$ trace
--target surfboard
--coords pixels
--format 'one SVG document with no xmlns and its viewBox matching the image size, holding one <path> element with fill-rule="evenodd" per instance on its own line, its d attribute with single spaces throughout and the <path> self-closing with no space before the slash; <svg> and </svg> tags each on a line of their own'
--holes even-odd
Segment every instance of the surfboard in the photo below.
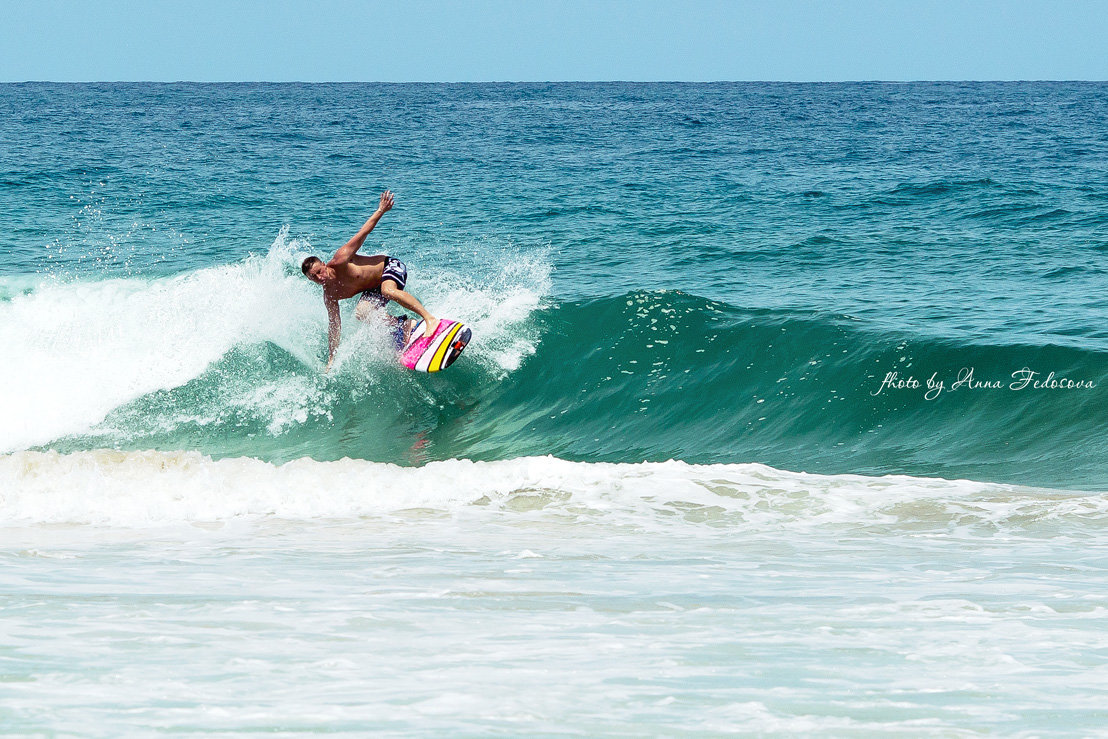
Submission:
<svg viewBox="0 0 1108 739">
<path fill-rule="evenodd" d="M 423 337 L 424 321 L 418 321 L 412 330 L 409 340 L 400 350 L 400 362 L 411 370 L 426 372 L 437 372 L 449 366 L 460 356 L 472 337 L 472 330 L 463 323 L 455 320 L 442 318 L 432 337 Z"/>
</svg>

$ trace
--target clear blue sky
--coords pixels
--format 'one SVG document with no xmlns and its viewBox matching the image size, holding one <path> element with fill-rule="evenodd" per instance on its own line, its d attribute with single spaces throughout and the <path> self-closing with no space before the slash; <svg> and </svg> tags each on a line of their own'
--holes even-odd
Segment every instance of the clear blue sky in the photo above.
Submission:
<svg viewBox="0 0 1108 739">
<path fill-rule="evenodd" d="M 145 0 L 0 0 L 0 81 L 52 80 L 339 81 L 788 80 L 802 81 L 952 79 L 1108 79 L 1108 0 L 551 0 L 271 0 Z"/>
</svg>

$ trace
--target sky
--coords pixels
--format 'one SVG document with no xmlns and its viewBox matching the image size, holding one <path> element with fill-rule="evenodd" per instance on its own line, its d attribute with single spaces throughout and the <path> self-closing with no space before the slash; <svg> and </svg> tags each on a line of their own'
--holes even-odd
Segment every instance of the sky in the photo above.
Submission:
<svg viewBox="0 0 1108 739">
<path fill-rule="evenodd" d="M 1108 0 L 377 0 L 89 0 L 0 0 L 0 81 L 353 81 L 412 82 L 619 80 L 647 81 L 1036 80 L 1108 80 Z"/>
</svg>

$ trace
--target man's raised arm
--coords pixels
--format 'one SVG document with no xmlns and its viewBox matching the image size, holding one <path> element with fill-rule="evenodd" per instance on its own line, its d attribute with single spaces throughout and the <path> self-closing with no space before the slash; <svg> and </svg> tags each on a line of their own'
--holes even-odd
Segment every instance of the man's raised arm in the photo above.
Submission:
<svg viewBox="0 0 1108 739">
<path fill-rule="evenodd" d="M 382 216 L 393 206 L 394 198 L 392 192 L 387 190 L 380 197 L 380 203 L 378 208 L 357 233 L 342 247 L 337 251 L 328 265 L 334 266 L 347 263 L 357 252 Z"/>
</svg>

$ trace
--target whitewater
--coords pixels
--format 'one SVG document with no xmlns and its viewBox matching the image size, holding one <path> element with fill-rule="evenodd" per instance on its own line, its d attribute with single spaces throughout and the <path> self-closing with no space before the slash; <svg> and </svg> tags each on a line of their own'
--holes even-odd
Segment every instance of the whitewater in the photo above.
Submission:
<svg viewBox="0 0 1108 739">
<path fill-rule="evenodd" d="M 0 731 L 10 735 L 302 734 L 546 734 L 1095 735 L 1105 732 L 1108 481 L 1105 311 L 1108 87 L 1097 83 L 784 84 L 608 84 L 459 85 L 0 85 L 0 563 Z M 383 321 L 357 322 L 346 305 L 337 367 L 325 374 L 327 320 L 319 291 L 298 269 L 307 254 L 328 256 L 356 230 L 386 186 L 398 199 L 365 246 L 407 262 L 410 290 L 435 314 L 465 320 L 475 337 L 457 364 L 431 377 L 399 366 Z M 1070 384 L 1014 386 L 1030 372 Z"/>
<path fill-rule="evenodd" d="M 276 432 L 293 422 L 327 410 L 320 402 L 334 383 L 319 372 L 320 337 L 326 337 L 326 318 L 318 291 L 294 268 L 308 253 L 308 245 L 290 240 L 285 228 L 266 252 L 238 262 L 165 277 L 45 281 L 0 303 L 0 340 L 11 350 L 2 370 L 0 404 L 17 423 L 7 424 L 0 435 L 0 450 L 14 451 L 94 429 L 114 410 L 159 391 L 172 390 L 205 375 L 213 365 L 233 351 L 251 352 L 267 346 L 284 353 L 302 369 L 277 378 L 228 371 L 216 380 L 217 404 L 190 408 L 190 422 L 202 425 L 215 422 L 228 403 L 267 422 L 267 431 Z M 548 264 L 516 262 L 483 277 L 484 284 L 442 273 L 443 284 L 423 284 L 436 295 L 431 305 L 444 316 L 459 311 L 482 333 L 472 354 L 493 372 L 512 370 L 532 347 L 520 324 L 540 302 L 549 282 Z M 336 377 L 353 383 L 391 363 L 383 324 L 362 326 L 346 310 L 346 341 L 338 358 Z M 184 419 L 157 419 L 170 424 Z"/>
</svg>

